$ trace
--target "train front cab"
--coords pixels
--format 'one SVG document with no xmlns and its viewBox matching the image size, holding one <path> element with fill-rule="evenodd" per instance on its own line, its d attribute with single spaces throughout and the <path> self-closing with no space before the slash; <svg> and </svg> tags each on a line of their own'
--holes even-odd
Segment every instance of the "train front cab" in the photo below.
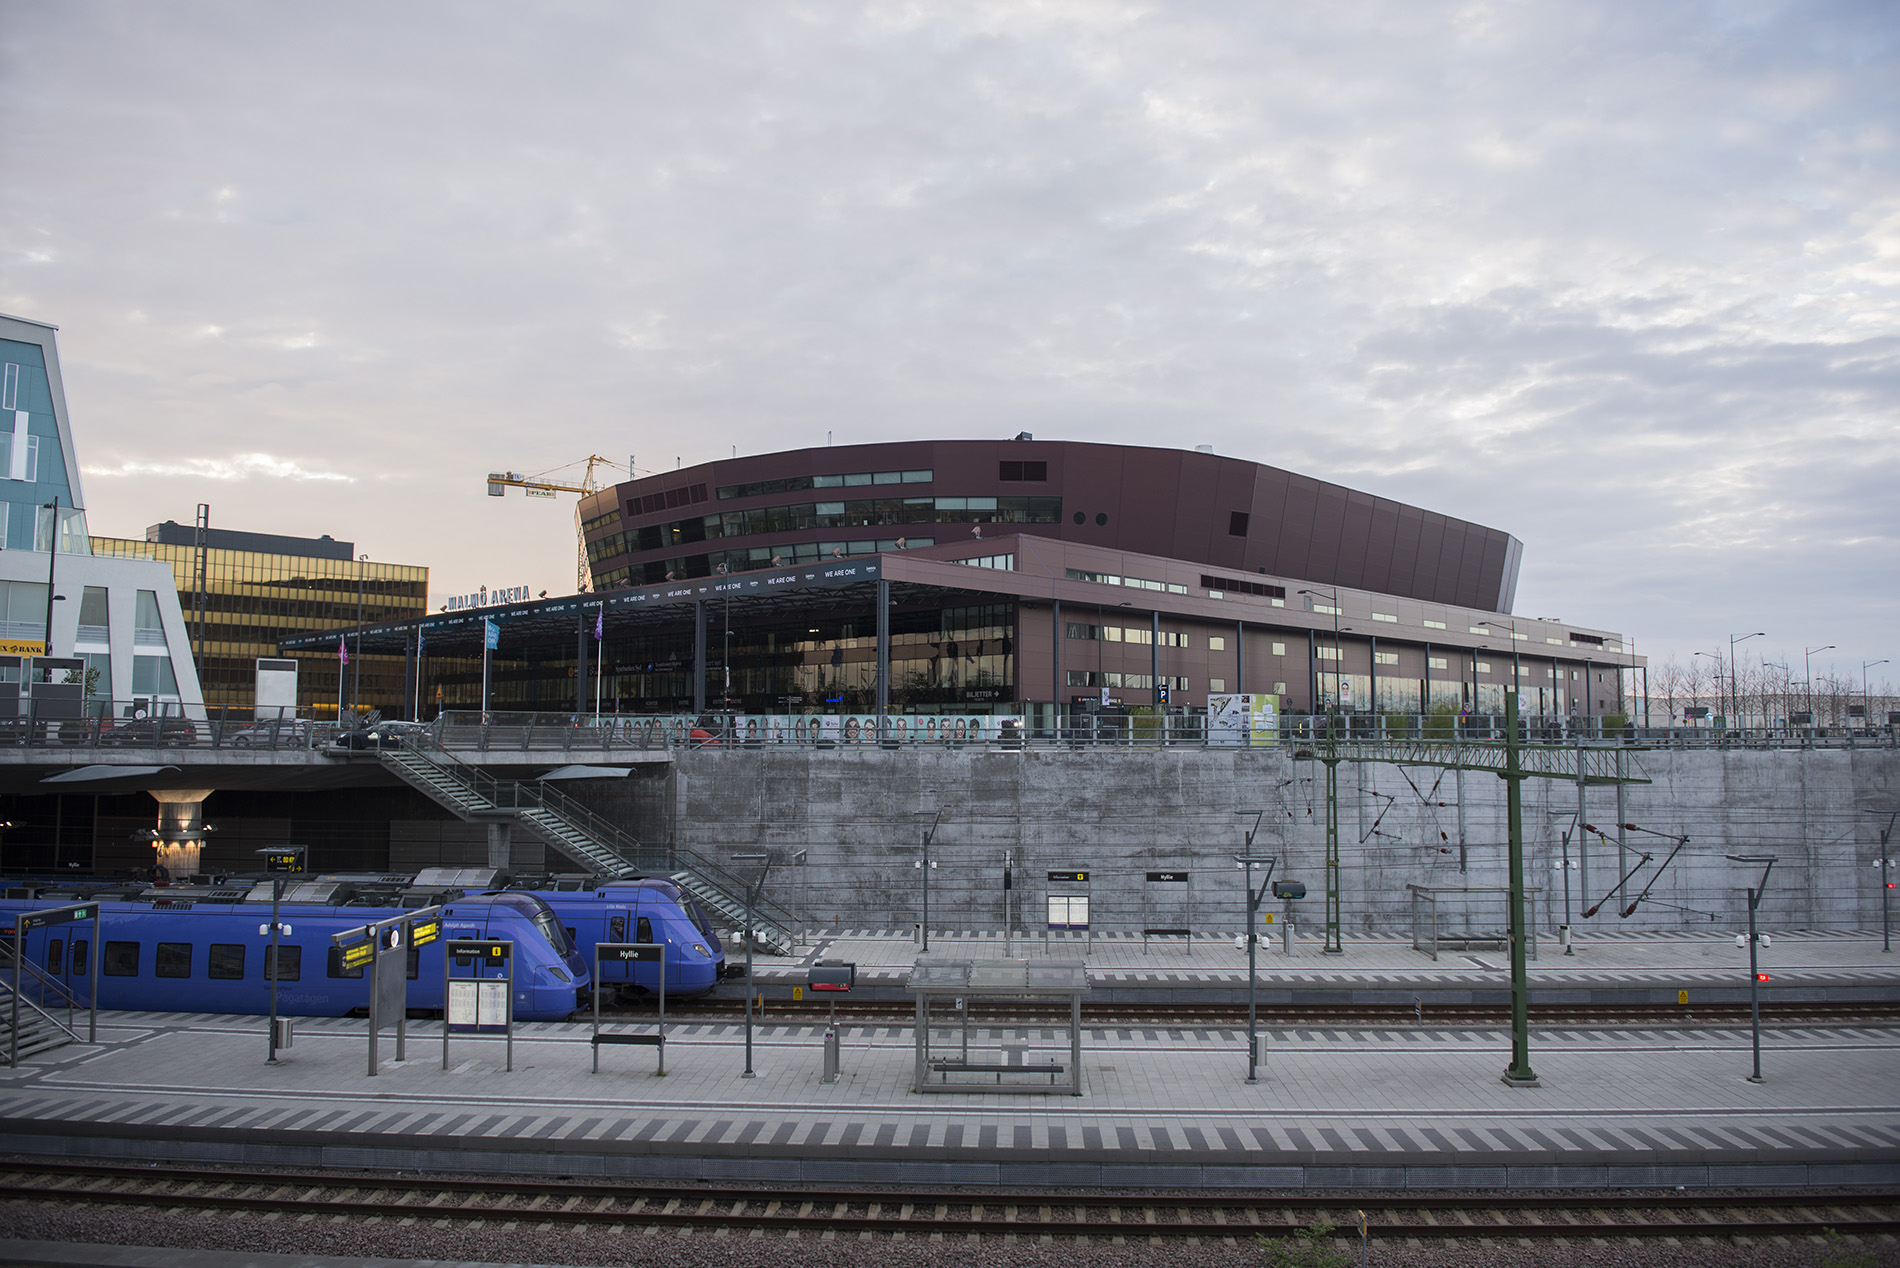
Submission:
<svg viewBox="0 0 1900 1268">
<path fill-rule="evenodd" d="M 607 885 L 592 891 L 548 891 L 536 895 L 548 903 L 591 965 L 594 946 L 599 943 L 660 943 L 666 945 L 665 988 L 668 996 L 689 997 L 707 993 L 717 984 L 723 962 L 723 949 L 710 930 L 702 930 L 685 911 L 678 889 L 669 882 L 647 880 Z M 657 964 L 602 964 L 600 986 L 620 997 L 658 990 L 660 975 Z"/>
</svg>

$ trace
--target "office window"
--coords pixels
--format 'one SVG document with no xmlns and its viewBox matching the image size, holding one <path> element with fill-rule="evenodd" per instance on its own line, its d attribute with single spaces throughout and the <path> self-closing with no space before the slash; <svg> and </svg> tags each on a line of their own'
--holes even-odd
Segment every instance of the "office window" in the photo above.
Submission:
<svg viewBox="0 0 1900 1268">
<path fill-rule="evenodd" d="M 107 941 L 101 967 L 104 976 L 138 977 L 140 944 L 133 941 Z"/>
<path fill-rule="evenodd" d="M 1321 660 L 1331 660 L 1336 661 L 1341 659 L 1342 653 L 1340 648 L 1325 646 L 1317 647 L 1317 657 Z"/>
<path fill-rule="evenodd" d="M 300 980 L 301 946 L 280 945 L 274 949 L 265 945 L 265 980 L 294 981 Z M 241 976 L 241 962 L 238 975 Z M 281 965 L 281 975 L 277 970 Z"/>
<path fill-rule="evenodd" d="M 21 366 L 11 363 L 5 363 L 3 370 L 0 370 L 0 409 L 9 410 L 17 409 L 17 393 Z"/>
<path fill-rule="evenodd" d="M 1216 651 L 1225 651 L 1225 641 L 1224 636 L 1210 636 L 1208 642 L 1209 650 Z"/>
<path fill-rule="evenodd" d="M 1448 627 L 1445 622 L 1428 619 L 1424 619 L 1422 623 L 1424 627 L 1443 630 Z"/>
<path fill-rule="evenodd" d="M 1447 658 L 1441 657 L 1427 657 L 1428 668 L 1442 670 L 1448 669 L 1448 662 Z"/>
<path fill-rule="evenodd" d="M 1287 684 L 1284 682 L 1274 682 L 1274 694 L 1284 696 L 1287 690 Z"/>
<path fill-rule="evenodd" d="M 1399 662 L 1399 655 L 1395 652 L 1379 652 L 1375 654 L 1375 663 L 1383 665 L 1397 665 Z"/>
<path fill-rule="evenodd" d="M 1247 536 L 1250 517 L 1248 513 L 1235 511 L 1230 513 L 1229 535 L 1243 538 Z"/>
<path fill-rule="evenodd" d="M 999 461 L 999 481 L 1008 482 L 1047 482 L 1047 461 Z"/>
<path fill-rule="evenodd" d="M 1395 614 L 1388 614 L 1375 611 L 1371 614 L 1374 621 L 1390 623 L 1395 623 L 1399 620 Z"/>
<path fill-rule="evenodd" d="M 1273 642 L 1271 645 L 1271 654 L 1277 656 L 1284 656 L 1286 653 L 1286 645 L 1282 642 Z"/>
<path fill-rule="evenodd" d="M 208 977 L 213 980 L 241 980 L 244 975 L 245 946 L 241 944 L 210 944 L 208 960 Z"/>
<path fill-rule="evenodd" d="M 1221 678 L 1210 678 L 1209 683 L 1209 691 L 1216 694 L 1226 692 L 1225 680 Z"/>
<path fill-rule="evenodd" d="M 155 975 L 160 978 L 190 978 L 193 944 L 184 942 L 161 942 L 156 945 Z"/>
<path fill-rule="evenodd" d="M 1478 661 L 1475 665 L 1475 672 L 1482 673 L 1487 673 L 1491 672 L 1491 666 L 1489 662 Z"/>
</svg>

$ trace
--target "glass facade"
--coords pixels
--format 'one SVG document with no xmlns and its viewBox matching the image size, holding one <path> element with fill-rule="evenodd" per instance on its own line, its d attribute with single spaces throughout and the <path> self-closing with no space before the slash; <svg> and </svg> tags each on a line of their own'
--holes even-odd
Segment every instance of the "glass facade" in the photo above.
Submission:
<svg viewBox="0 0 1900 1268">
<path fill-rule="evenodd" d="M 50 504 L 72 509 L 75 499 L 68 479 L 66 456 L 62 450 L 43 348 L 32 344 L 0 338 L 0 549 L 44 549 L 52 536 L 52 517 L 45 508 Z M 82 511 L 69 510 L 62 517 L 62 552 L 86 553 Z"/>
<path fill-rule="evenodd" d="M 360 620 L 365 625 L 421 616 L 427 611 L 427 567 L 219 548 L 207 549 L 202 642 L 195 613 L 197 550 L 191 545 L 109 538 L 92 538 L 93 554 L 156 560 L 171 566 L 189 635 L 198 658 L 206 705 L 247 708 L 253 704 L 256 659 L 279 657 L 278 640 L 312 630 L 353 628 Z M 307 716 L 335 716 L 341 669 L 345 699 L 355 688 L 359 708 L 407 713 L 407 659 L 400 656 L 363 656 L 344 669 L 333 650 L 299 654 L 299 709 Z M 148 625 L 145 592 L 139 592 L 135 652 L 145 652 L 156 635 L 156 651 L 164 651 L 164 632 L 157 624 L 155 595 Z M 155 676 L 171 672 L 143 663 L 164 658 L 139 654 L 134 670 Z M 81 625 L 87 624 L 89 595 L 82 603 Z"/>
</svg>

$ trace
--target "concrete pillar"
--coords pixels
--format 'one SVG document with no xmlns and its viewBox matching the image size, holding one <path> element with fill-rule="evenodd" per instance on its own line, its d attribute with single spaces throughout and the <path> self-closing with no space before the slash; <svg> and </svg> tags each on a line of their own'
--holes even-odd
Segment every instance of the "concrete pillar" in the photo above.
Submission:
<svg viewBox="0 0 1900 1268">
<path fill-rule="evenodd" d="M 1244 621 L 1236 620 L 1235 672 L 1235 693 L 1240 694 L 1246 693 L 1244 670 Z M 1282 701 L 1280 706 L 1284 708 L 1286 702 Z"/>
<path fill-rule="evenodd" d="M 492 821 L 487 824 L 487 865 L 492 868 L 505 869 L 510 866 L 511 842 L 511 824 L 504 821 Z"/>
</svg>

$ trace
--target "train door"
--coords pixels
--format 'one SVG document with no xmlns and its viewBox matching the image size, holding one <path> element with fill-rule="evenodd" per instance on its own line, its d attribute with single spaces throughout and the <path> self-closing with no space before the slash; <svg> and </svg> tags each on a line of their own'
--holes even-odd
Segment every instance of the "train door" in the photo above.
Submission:
<svg viewBox="0 0 1900 1268">
<path fill-rule="evenodd" d="M 637 940 L 630 936 L 633 930 L 630 908 L 607 908 L 604 914 L 604 925 L 598 941 L 610 943 L 625 943 Z M 635 966 L 624 962 L 611 965 L 602 965 L 601 974 L 603 980 L 631 984 L 635 982 Z"/>
</svg>

